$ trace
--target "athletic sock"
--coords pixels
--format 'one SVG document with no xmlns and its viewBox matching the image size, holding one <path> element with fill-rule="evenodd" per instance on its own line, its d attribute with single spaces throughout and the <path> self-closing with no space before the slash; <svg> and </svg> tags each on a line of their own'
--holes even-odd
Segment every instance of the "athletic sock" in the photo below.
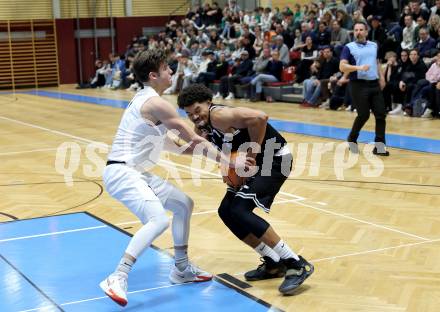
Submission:
<svg viewBox="0 0 440 312">
<path fill-rule="evenodd" d="M 268 256 L 266 257 L 270 257 L 274 262 L 279 262 L 280 258 L 280 256 L 271 248 L 263 242 L 260 242 L 260 243 L 254 250 L 263 257 Z"/>
<path fill-rule="evenodd" d="M 189 263 L 188 258 L 188 254 L 187 249 L 188 251 L 188 246 L 175 246 L 174 250 L 175 252 L 175 264 L 176 266 L 180 271 L 184 271 L 188 265 Z"/>
<path fill-rule="evenodd" d="M 124 256 L 119 263 L 117 267 L 115 272 L 119 273 L 121 272 L 126 274 L 127 276 L 129 272 L 130 272 L 135 261 L 132 260 L 125 256 Z"/>
<path fill-rule="evenodd" d="M 283 240 L 280 240 L 273 248 L 274 251 L 278 254 L 281 259 L 284 259 L 293 258 L 298 261 L 299 259 L 298 255 L 293 252 L 286 243 L 283 242 Z"/>
</svg>

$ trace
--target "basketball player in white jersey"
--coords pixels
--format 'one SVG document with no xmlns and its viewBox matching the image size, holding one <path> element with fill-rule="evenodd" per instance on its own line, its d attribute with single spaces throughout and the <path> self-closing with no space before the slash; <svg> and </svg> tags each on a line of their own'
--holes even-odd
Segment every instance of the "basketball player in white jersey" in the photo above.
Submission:
<svg viewBox="0 0 440 312">
<path fill-rule="evenodd" d="M 117 303 L 123 306 L 127 304 L 127 287 L 128 275 L 135 261 L 142 253 L 169 225 L 169 219 L 165 212 L 165 208 L 173 212 L 172 231 L 175 254 L 175 264 L 170 273 L 169 278 L 172 283 L 199 282 L 211 280 L 213 276 L 189 263 L 187 254 L 190 219 L 194 203 L 188 196 L 171 184 L 157 176 L 145 171 L 145 167 L 150 167 L 156 164 L 164 145 L 171 143 L 167 135 L 167 130 L 176 130 L 180 139 L 187 142 L 185 153 L 192 153 L 195 147 L 200 144 L 217 161 L 229 162 L 226 156 L 212 147 L 210 143 L 195 133 L 178 115 L 175 107 L 159 96 L 171 85 L 171 71 L 166 62 L 166 54 L 161 49 L 141 51 L 134 60 L 133 69 L 138 80 L 144 83 L 144 89 L 136 94 L 125 111 L 116 134 L 103 175 L 103 180 L 108 193 L 123 204 L 140 219 L 143 225 L 133 236 L 114 273 L 99 284 L 106 294 Z M 230 167 L 244 167 L 246 163 L 243 159 L 241 166 L 231 162 Z M 248 162 L 248 166 L 253 164 Z"/>
</svg>

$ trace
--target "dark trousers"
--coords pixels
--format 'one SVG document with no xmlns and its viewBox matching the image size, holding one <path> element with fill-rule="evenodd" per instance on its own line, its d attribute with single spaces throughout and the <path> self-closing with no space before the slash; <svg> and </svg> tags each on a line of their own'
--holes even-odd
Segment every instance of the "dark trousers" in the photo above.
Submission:
<svg viewBox="0 0 440 312">
<path fill-rule="evenodd" d="M 201 83 L 208 87 L 209 87 L 209 84 L 213 82 L 215 80 L 216 76 L 216 74 L 212 72 L 203 72 L 199 74 L 199 75 L 196 79 L 196 81 L 197 83 Z"/>
<path fill-rule="evenodd" d="M 433 116 L 439 116 L 440 108 L 440 89 L 439 91 L 436 87 L 436 83 L 434 83 L 430 85 L 429 102 L 428 107 L 433 110 Z"/>
<path fill-rule="evenodd" d="M 402 104 L 403 100 L 402 93 L 399 88 L 398 83 L 391 82 L 387 82 L 385 88 L 382 90 L 385 104 L 387 111 L 391 111 L 392 109 L 392 102 Z"/>
<path fill-rule="evenodd" d="M 371 108 L 376 120 L 375 135 L 375 142 L 381 142 L 385 143 L 386 111 L 383 96 L 378 81 L 351 81 L 350 84 L 352 100 L 352 105 L 357 111 L 357 116 L 355 120 L 351 131 L 348 137 L 348 142 L 357 142 L 360 131 L 369 118 Z"/>
<path fill-rule="evenodd" d="M 235 96 L 235 91 L 234 86 L 238 84 L 240 84 L 240 79 L 244 77 L 240 75 L 233 75 L 231 76 L 224 76 L 219 80 L 221 80 L 220 87 L 220 92 L 224 98 L 225 97 L 230 93 L 233 93 Z"/>
</svg>

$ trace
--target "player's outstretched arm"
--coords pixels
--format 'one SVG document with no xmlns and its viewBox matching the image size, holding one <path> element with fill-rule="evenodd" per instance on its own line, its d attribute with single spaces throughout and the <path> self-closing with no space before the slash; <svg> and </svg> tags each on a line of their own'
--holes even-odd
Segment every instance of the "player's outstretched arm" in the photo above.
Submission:
<svg viewBox="0 0 440 312">
<path fill-rule="evenodd" d="M 246 164 L 237 164 L 233 161 L 230 161 L 229 157 L 216 149 L 212 144 L 202 137 L 194 132 L 194 131 L 177 113 L 175 108 L 167 101 L 159 97 L 155 97 L 150 99 L 143 107 L 141 111 L 144 117 L 151 116 L 157 121 L 162 123 L 167 129 L 173 131 L 181 139 L 187 142 L 187 147 L 185 150 L 185 154 L 196 151 L 196 152 L 203 151 L 204 155 L 218 162 L 229 164 L 230 167 L 244 167 Z M 248 166 L 253 165 L 251 162 Z"/>
</svg>

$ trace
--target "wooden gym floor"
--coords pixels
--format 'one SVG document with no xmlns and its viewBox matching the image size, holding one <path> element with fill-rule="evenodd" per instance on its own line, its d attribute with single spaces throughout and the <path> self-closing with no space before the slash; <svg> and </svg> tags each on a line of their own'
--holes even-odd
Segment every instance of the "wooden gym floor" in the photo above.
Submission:
<svg viewBox="0 0 440 312">
<path fill-rule="evenodd" d="M 312 159 L 312 143 L 341 143 L 341 141 L 290 133 L 282 133 L 296 148 L 300 142 L 309 144 L 302 173 L 300 167 L 284 185 L 269 216 L 259 211 L 291 247 L 315 264 L 315 273 L 299 290 L 297 296 L 281 297 L 277 289 L 282 279 L 249 283 L 253 286 L 244 290 L 248 293 L 286 311 L 437 311 L 440 304 L 440 159 L 438 154 L 390 148 L 391 156 L 383 160 L 384 170 L 380 177 L 369 178 L 362 175 L 362 166 L 368 164 L 363 154 L 356 165 L 343 171 L 344 179 L 338 180 L 335 171 L 342 169 L 334 164 L 334 153 L 324 153 L 319 168 Z M 18 93 L 0 95 L 0 222 L 81 211 L 87 211 L 132 233 L 139 229 L 140 223 L 126 223 L 137 219 L 103 190 L 99 171 L 86 156 L 86 146 L 93 141 L 111 143 L 123 111 L 119 108 Z M 169 178 L 194 199 L 195 208 L 191 223 L 190 246 L 190 257 L 197 265 L 215 274 L 226 273 L 244 281 L 242 273 L 259 265 L 257 254 L 232 236 L 215 212 L 225 191 L 217 170 L 200 171 L 201 186 L 193 184 L 190 157 L 170 155 L 155 172 L 162 176 L 168 176 L 165 167 L 176 166 L 181 179 L 179 183 Z M 350 128 L 354 117 L 354 113 L 307 109 L 284 103 L 253 103 L 237 100 L 233 104 L 263 109 L 272 118 L 344 128 Z M 440 139 L 440 121 L 399 116 L 388 118 L 388 133 L 434 139 Z M 73 85 L 45 90 L 101 98 L 128 100 L 134 95 L 129 91 L 94 90 L 75 90 Z M 71 157 L 64 163 L 56 159 L 57 147 L 66 142 L 74 142 L 80 149 L 79 157 Z M 171 231 L 167 230 L 154 244 L 161 249 L 172 251 Z M 68 187 L 59 171 L 62 166 L 78 168 L 73 174 L 73 185 Z M 374 118 L 370 118 L 365 130 L 374 130 Z M 92 165 L 92 175 L 84 173 L 84 165 Z M 175 97 L 169 95 L 169 100 L 175 104 Z M 105 152 L 99 155 L 105 160 Z"/>
</svg>

